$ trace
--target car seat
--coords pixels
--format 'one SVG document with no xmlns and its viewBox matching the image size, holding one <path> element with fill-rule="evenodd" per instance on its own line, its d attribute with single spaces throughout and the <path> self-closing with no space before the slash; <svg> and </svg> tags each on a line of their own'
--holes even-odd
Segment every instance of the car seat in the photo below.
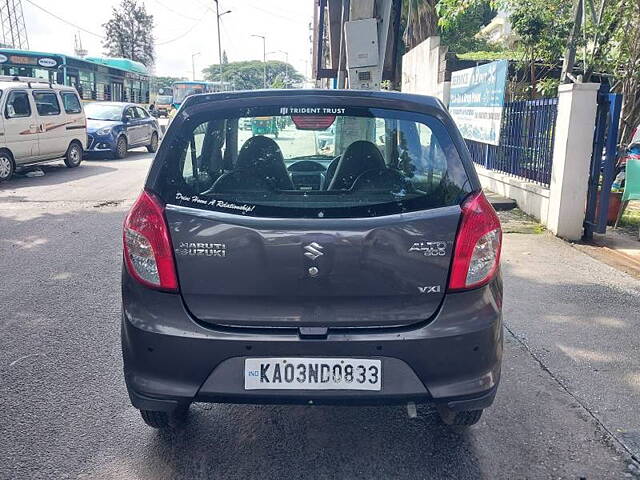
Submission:
<svg viewBox="0 0 640 480">
<path fill-rule="evenodd" d="M 273 139 L 259 135 L 248 139 L 240 149 L 234 170 L 221 176 L 213 185 L 212 192 L 230 192 L 240 190 L 261 190 L 266 189 L 289 190 L 293 189 L 293 185 L 287 171 L 282 153 L 277 143 Z"/>
<path fill-rule="evenodd" d="M 381 170 L 386 168 L 384 159 L 379 149 L 371 142 L 362 140 L 358 140 L 349 145 L 341 157 L 337 165 L 335 173 L 329 185 L 328 190 L 347 190 L 351 188 L 358 177 L 365 172 L 372 170 Z"/>
</svg>

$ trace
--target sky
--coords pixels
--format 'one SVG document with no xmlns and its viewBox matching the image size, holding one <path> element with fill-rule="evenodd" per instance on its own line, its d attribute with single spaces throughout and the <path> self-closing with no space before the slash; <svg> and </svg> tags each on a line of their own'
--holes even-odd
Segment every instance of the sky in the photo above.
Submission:
<svg viewBox="0 0 640 480">
<path fill-rule="evenodd" d="M 263 52 L 262 39 L 250 36 L 254 34 L 266 36 L 267 59 L 284 61 L 288 52 L 289 62 L 301 73 L 310 76 L 311 60 L 310 24 L 313 17 L 313 0 L 220 0 L 220 12 L 231 11 L 221 17 L 221 43 L 230 61 L 253 60 L 262 60 Z M 201 78 L 200 69 L 218 62 L 218 54 L 215 5 L 214 0 L 137 0 L 145 4 L 148 12 L 154 15 L 155 24 L 156 54 L 155 74 L 161 76 L 192 77 L 192 54 L 200 54 L 194 56 L 197 77 Z M 22 0 L 23 10 L 31 50 L 74 55 L 74 37 L 79 31 L 83 47 L 88 50 L 89 55 L 99 56 L 104 54 L 101 38 L 104 32 L 102 25 L 110 18 L 112 7 L 119 4 L 121 0 Z M 41 7 L 69 23 L 64 22 L 36 6 Z"/>
</svg>

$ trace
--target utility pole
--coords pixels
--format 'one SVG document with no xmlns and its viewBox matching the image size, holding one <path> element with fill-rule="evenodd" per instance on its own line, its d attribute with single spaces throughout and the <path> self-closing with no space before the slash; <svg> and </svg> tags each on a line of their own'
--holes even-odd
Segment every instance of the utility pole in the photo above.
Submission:
<svg viewBox="0 0 640 480">
<path fill-rule="evenodd" d="M 231 10 L 227 10 L 221 14 L 219 12 L 219 0 L 214 0 L 216 5 L 217 29 L 217 30 L 219 57 L 220 91 L 222 91 L 222 78 L 223 74 L 222 57 L 221 36 L 220 31 L 220 17 L 228 13 L 231 13 Z"/>
<path fill-rule="evenodd" d="M 252 34 L 251 36 L 261 38 L 263 42 L 263 88 L 265 89 L 267 88 L 266 73 L 266 37 L 263 35 Z"/>
<path fill-rule="evenodd" d="M 192 80 L 194 81 L 196 80 L 195 75 L 195 57 L 201 54 L 199 53 L 201 52 L 197 52 L 192 54 Z"/>
</svg>

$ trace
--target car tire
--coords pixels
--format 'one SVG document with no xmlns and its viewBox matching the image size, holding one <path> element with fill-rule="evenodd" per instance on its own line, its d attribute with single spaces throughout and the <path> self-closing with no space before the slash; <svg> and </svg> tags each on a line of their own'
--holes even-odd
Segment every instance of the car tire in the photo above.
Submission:
<svg viewBox="0 0 640 480">
<path fill-rule="evenodd" d="M 64 161 L 65 165 L 69 168 L 73 168 L 77 167 L 81 164 L 83 157 L 83 149 L 81 145 L 77 142 L 72 142 L 69 146 L 65 155 Z"/>
<path fill-rule="evenodd" d="M 467 427 L 477 424 L 481 417 L 483 412 L 482 408 L 479 410 L 459 411 L 454 411 L 443 405 L 438 405 L 437 408 L 441 421 L 446 425 L 456 427 Z"/>
<path fill-rule="evenodd" d="M 183 425 L 188 415 L 189 405 L 176 408 L 173 412 L 159 411 L 145 410 L 141 409 L 140 412 L 143 421 L 149 426 L 156 429 L 166 429 L 179 427 Z"/>
<path fill-rule="evenodd" d="M 127 156 L 128 148 L 128 143 L 126 137 L 122 134 L 118 139 L 116 143 L 115 157 L 118 159 L 122 159 L 126 157 Z"/>
<path fill-rule="evenodd" d="M 154 153 L 157 151 L 158 147 L 158 133 L 154 131 L 151 137 L 151 143 L 146 147 L 149 153 Z"/>
<path fill-rule="evenodd" d="M 15 166 L 14 161 L 11 154 L 7 151 L 0 151 L 0 183 L 10 179 L 15 171 Z"/>
</svg>

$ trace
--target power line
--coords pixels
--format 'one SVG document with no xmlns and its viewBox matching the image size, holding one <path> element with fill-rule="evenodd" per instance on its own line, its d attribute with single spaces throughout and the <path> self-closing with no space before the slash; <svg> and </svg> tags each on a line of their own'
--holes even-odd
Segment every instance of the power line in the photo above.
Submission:
<svg viewBox="0 0 640 480">
<path fill-rule="evenodd" d="M 97 34 L 84 28 L 80 26 L 70 22 L 44 8 L 30 0 L 26 0 L 29 4 L 35 7 L 53 17 L 62 22 L 86 33 L 102 39 L 106 38 L 103 35 Z"/>
<path fill-rule="evenodd" d="M 228 33 L 223 23 L 221 21 L 220 23 L 226 42 L 232 45 L 231 46 L 237 53 L 237 48 L 235 42 L 231 36 Z"/>
<path fill-rule="evenodd" d="M 203 21 L 206 15 L 206 14 L 202 16 L 202 17 L 189 27 L 189 29 L 182 34 L 170 40 L 163 41 L 159 42 L 155 42 L 155 45 L 165 45 L 179 40 L 183 38 L 192 32 L 195 27 Z"/>
<path fill-rule="evenodd" d="M 265 9 L 262 8 L 252 4 L 249 4 L 245 5 L 238 5 L 239 8 L 249 8 L 254 9 L 271 16 L 274 17 L 288 21 L 297 21 L 300 19 L 298 18 L 292 17 L 280 14 L 275 13 L 272 11 Z"/>
<path fill-rule="evenodd" d="M 162 7 L 168 11 L 183 18 L 194 21 L 200 20 L 196 18 L 182 14 L 182 13 L 173 9 L 167 5 L 163 3 L 158 0 L 154 0 L 154 2 Z"/>
<path fill-rule="evenodd" d="M 60 21 L 77 29 L 101 39 L 104 40 L 105 38 L 103 35 L 97 34 L 71 22 L 70 22 L 48 10 L 35 3 L 31 0 L 26 0 L 28 3 Z M 164 45 L 175 42 L 188 35 L 198 24 L 202 22 L 206 14 L 197 19 L 195 23 L 190 26 L 188 30 L 176 37 L 169 40 L 155 42 L 156 45 Z"/>
</svg>

